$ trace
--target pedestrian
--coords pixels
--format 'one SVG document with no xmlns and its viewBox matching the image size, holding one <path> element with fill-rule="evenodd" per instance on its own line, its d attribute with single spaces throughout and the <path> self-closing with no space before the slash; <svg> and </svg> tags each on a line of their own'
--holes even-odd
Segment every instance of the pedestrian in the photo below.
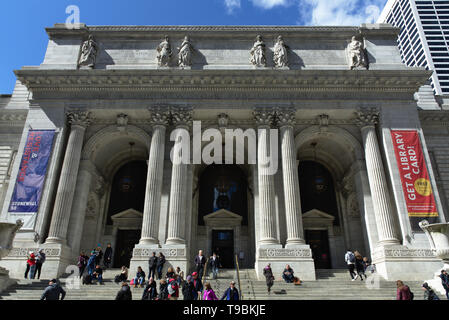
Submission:
<svg viewBox="0 0 449 320">
<path fill-rule="evenodd" d="M 348 268 L 352 281 L 353 281 L 359 276 L 354 272 L 355 266 L 355 262 L 356 262 L 354 253 L 349 249 L 348 249 L 345 255 L 345 261 L 347 264 Z"/>
<path fill-rule="evenodd" d="M 194 263 L 196 267 L 196 271 L 201 279 L 203 276 L 204 267 L 206 263 L 206 259 L 204 255 L 202 250 L 199 250 L 199 252 L 197 256 L 195 257 L 194 262 Z"/>
<path fill-rule="evenodd" d="M 219 267 L 221 267 L 220 260 L 216 253 L 214 252 L 212 256 L 210 257 L 209 264 L 211 268 L 212 273 L 212 277 L 213 279 L 217 279 L 218 275 Z"/>
<path fill-rule="evenodd" d="M 231 280 L 230 285 L 224 293 L 221 299 L 222 300 L 239 300 L 239 293 L 237 289 L 236 287 L 235 289 L 235 282 Z"/>
<path fill-rule="evenodd" d="M 148 266 L 149 264 L 149 277 L 155 277 L 155 275 L 158 259 L 156 256 L 156 252 L 152 252 L 152 256 L 149 259 Z"/>
<path fill-rule="evenodd" d="M 158 295 L 156 286 L 156 282 L 154 281 L 153 277 L 150 277 L 146 286 L 143 292 L 142 299 L 143 300 L 154 300 L 156 299 Z"/>
<path fill-rule="evenodd" d="M 157 270 L 158 279 L 162 279 L 162 273 L 163 267 L 166 261 L 164 254 L 161 252 L 160 251 L 159 256 L 157 262 L 156 268 Z"/>
<path fill-rule="evenodd" d="M 355 266 L 357 273 L 358 277 L 359 275 L 362 282 L 363 281 L 363 277 L 364 275 L 366 280 L 365 270 L 365 266 L 364 264 L 362 255 L 357 251 L 354 252 L 355 258 Z"/>
<path fill-rule="evenodd" d="M 45 261 L 46 257 L 45 253 L 43 249 L 39 249 L 36 259 L 36 267 L 37 279 L 40 279 L 41 272 L 42 266 Z"/>
<path fill-rule="evenodd" d="M 28 262 L 30 259 L 30 257 L 33 252 L 31 251 L 29 251 L 27 257 L 26 266 L 26 270 L 24 276 L 25 279 L 28 279 L 28 275 L 30 270 L 30 264 Z"/>
<path fill-rule="evenodd" d="M 101 248 L 101 246 L 99 243 L 95 251 L 96 252 L 96 256 L 95 265 L 101 264 L 100 263 L 103 256 L 103 252 Z"/>
<path fill-rule="evenodd" d="M 178 284 L 180 287 L 184 281 L 184 270 L 183 272 L 179 266 L 177 267 L 176 268 L 176 272 Z"/>
<path fill-rule="evenodd" d="M 49 283 L 49 285 L 44 291 L 42 295 L 40 300 L 63 300 L 66 294 L 65 290 L 60 286 L 57 280 L 58 279 L 52 279 Z"/>
<path fill-rule="evenodd" d="M 96 265 L 98 265 L 98 263 L 96 263 L 97 257 L 96 251 L 92 251 L 91 254 L 90 258 L 88 259 L 87 266 L 88 275 L 92 276 Z"/>
<path fill-rule="evenodd" d="M 192 275 L 193 280 L 194 292 L 193 291 L 194 299 L 192 300 L 198 300 L 198 297 L 202 297 L 201 296 L 203 289 L 203 285 L 198 273 L 197 272 L 193 272 Z"/>
<path fill-rule="evenodd" d="M 28 260 L 27 261 L 27 265 L 29 265 L 29 277 L 30 279 L 34 279 L 35 277 L 36 265 L 36 261 L 35 254 L 32 252 L 30 255 Z"/>
<path fill-rule="evenodd" d="M 123 266 L 122 265 L 120 274 L 115 276 L 114 281 L 114 282 L 118 283 L 127 281 L 128 275 L 128 268 L 125 266 Z"/>
<path fill-rule="evenodd" d="M 99 264 L 97 265 L 92 274 L 92 278 L 94 279 L 98 279 L 98 283 L 101 285 L 103 285 L 103 271 Z"/>
<path fill-rule="evenodd" d="M 370 260 L 368 259 L 370 258 L 364 257 L 363 258 L 363 264 L 365 269 L 365 273 L 368 272 L 374 273 L 375 269 L 374 270 L 374 265 L 372 265 Z"/>
<path fill-rule="evenodd" d="M 218 299 L 215 294 L 215 293 L 212 288 L 210 283 L 208 282 L 206 282 L 204 286 L 205 286 L 205 288 L 203 296 L 203 300 L 218 300 Z"/>
<path fill-rule="evenodd" d="M 174 269 L 171 267 L 170 266 L 167 270 L 165 278 L 167 279 L 167 281 L 171 279 L 175 274 Z"/>
<path fill-rule="evenodd" d="M 287 264 L 283 272 L 282 277 L 286 283 L 293 283 L 294 279 L 294 272 L 292 268 Z"/>
<path fill-rule="evenodd" d="M 188 275 L 185 282 L 183 284 L 182 288 L 182 292 L 184 300 L 194 300 L 194 291 L 195 291 L 191 275 Z"/>
<path fill-rule="evenodd" d="M 77 265 L 79 269 L 79 277 L 82 278 L 83 274 L 88 262 L 89 258 L 88 255 L 87 257 L 83 251 L 81 251 L 79 256 L 78 259 L 78 263 Z"/>
<path fill-rule="evenodd" d="M 449 300 L 449 277 L 446 271 L 447 270 L 441 270 L 441 274 L 439 276 L 441 279 L 443 288 L 445 289 L 447 299 Z"/>
<path fill-rule="evenodd" d="M 138 285 L 141 289 L 145 283 L 145 277 L 146 277 L 145 273 L 140 266 L 138 266 L 136 274 L 136 276 L 134 279 L 134 287 L 135 289 Z"/>
<path fill-rule="evenodd" d="M 170 300 L 178 300 L 179 296 L 179 286 L 177 280 L 177 275 L 173 273 L 173 277 L 168 280 L 168 284 L 167 288 L 169 296 L 168 294 L 169 301 Z"/>
<path fill-rule="evenodd" d="M 268 294 L 271 294 L 271 287 L 273 286 L 275 277 L 274 279 L 273 273 L 271 268 L 271 264 L 270 263 L 264 268 L 263 273 L 264 277 L 265 275 Z"/>
<path fill-rule="evenodd" d="M 118 292 L 116 296 L 115 300 L 132 300 L 132 293 L 130 288 L 127 282 L 122 282 L 122 284 L 121 288 Z"/>
<path fill-rule="evenodd" d="M 427 282 L 424 282 L 422 286 L 422 287 L 424 291 L 424 300 L 440 300 L 438 296 L 429 286 Z"/>
<path fill-rule="evenodd" d="M 158 300 L 168 300 L 168 285 L 166 280 L 165 279 L 161 279 L 160 281 L 159 290 Z"/>
<path fill-rule="evenodd" d="M 414 295 L 410 290 L 408 286 L 404 284 L 401 280 L 397 280 L 396 282 L 397 288 L 397 300 L 413 300 Z"/>
<path fill-rule="evenodd" d="M 112 257 L 113 251 L 111 245 L 111 243 L 108 243 L 106 248 L 104 254 L 103 262 L 105 269 L 109 268 L 112 261 Z"/>
</svg>

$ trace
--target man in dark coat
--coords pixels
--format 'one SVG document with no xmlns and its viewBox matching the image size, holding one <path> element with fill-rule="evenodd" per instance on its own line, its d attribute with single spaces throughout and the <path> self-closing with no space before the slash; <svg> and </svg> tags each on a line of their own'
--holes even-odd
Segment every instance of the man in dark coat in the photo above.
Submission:
<svg viewBox="0 0 449 320">
<path fill-rule="evenodd" d="M 198 300 L 198 296 L 202 297 L 201 296 L 203 288 L 203 285 L 201 280 L 197 272 L 193 272 L 192 274 L 194 290 L 193 293 L 193 300 Z"/>
<path fill-rule="evenodd" d="M 212 257 L 210 257 L 209 263 L 212 271 L 213 277 L 213 279 L 217 279 L 219 267 L 220 267 L 220 260 L 216 253 L 214 252 Z"/>
<path fill-rule="evenodd" d="M 203 275 L 203 273 L 204 267 L 206 263 L 206 259 L 204 255 L 202 250 L 199 250 L 199 254 L 195 257 L 194 262 L 194 263 L 196 267 L 196 271 L 198 274 L 200 279 Z"/>
<path fill-rule="evenodd" d="M 236 287 L 235 289 L 235 282 L 233 281 L 231 281 L 230 286 L 224 293 L 221 299 L 222 300 L 239 300 L 239 293 L 237 289 Z"/>
<path fill-rule="evenodd" d="M 105 249 L 103 261 L 105 268 L 109 268 L 110 265 L 112 261 L 112 248 L 110 243 L 108 243 L 107 246 L 107 248 Z"/>
<path fill-rule="evenodd" d="M 156 256 L 156 252 L 153 252 L 151 257 L 149 259 L 149 277 L 155 277 L 155 275 L 158 259 Z"/>
<path fill-rule="evenodd" d="M 49 285 L 44 291 L 42 295 L 40 300 L 59 300 L 63 300 L 66 294 L 65 290 L 60 286 L 56 279 L 52 279 L 49 283 Z M 61 299 L 60 298 L 61 295 Z"/>
<path fill-rule="evenodd" d="M 443 288 L 445 289 L 447 299 L 449 300 L 449 276 L 446 271 L 447 270 L 441 270 L 441 274 L 439 276 L 441 279 Z"/>
<path fill-rule="evenodd" d="M 182 288 L 182 292 L 184 300 L 194 300 L 194 296 L 195 289 L 192 280 L 192 276 L 188 275 L 185 282 L 184 283 Z"/>
<path fill-rule="evenodd" d="M 127 282 L 123 282 L 122 285 L 121 289 L 118 292 L 116 296 L 115 300 L 132 300 L 132 293 L 130 288 Z"/>
<path fill-rule="evenodd" d="M 156 285 L 156 283 L 152 277 L 150 277 L 148 282 L 143 292 L 142 299 L 143 300 L 154 300 L 156 299 L 158 295 Z"/>
</svg>

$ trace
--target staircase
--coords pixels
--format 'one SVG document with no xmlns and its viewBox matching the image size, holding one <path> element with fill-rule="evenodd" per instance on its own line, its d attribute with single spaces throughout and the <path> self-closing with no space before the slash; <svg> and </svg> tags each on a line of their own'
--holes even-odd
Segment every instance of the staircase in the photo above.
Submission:
<svg viewBox="0 0 449 320">
<path fill-rule="evenodd" d="M 317 281 L 304 282 L 299 286 L 285 283 L 280 277 L 276 278 L 270 294 L 268 294 L 266 285 L 264 280 L 257 280 L 254 269 L 240 269 L 241 290 L 244 300 L 337 300 L 396 300 L 396 285 L 394 281 L 387 281 L 380 279 L 376 282 L 373 275 L 369 276 L 368 281 L 351 280 L 347 270 L 317 270 Z M 119 273 L 119 269 L 110 269 L 104 272 L 104 285 L 95 284 L 91 285 L 80 285 L 80 289 L 67 289 L 65 285 L 73 282 L 73 278 L 67 278 L 68 275 L 61 277 L 60 281 L 67 293 L 65 300 L 113 300 L 121 286 L 113 282 L 114 276 Z M 0 300 L 38 300 L 48 284 L 48 280 L 18 280 L 18 283 L 0 294 Z M 234 280 L 238 289 L 238 284 L 235 270 L 220 270 L 218 279 L 214 280 L 206 278 L 211 284 L 218 298 L 220 298 L 229 285 L 230 280 Z M 423 295 L 420 282 L 405 282 L 415 294 L 415 300 L 423 300 Z M 140 300 L 143 292 L 143 288 L 132 288 L 133 300 Z M 180 291 L 180 300 L 183 295 Z M 280 293 L 282 289 L 286 293 Z"/>
</svg>

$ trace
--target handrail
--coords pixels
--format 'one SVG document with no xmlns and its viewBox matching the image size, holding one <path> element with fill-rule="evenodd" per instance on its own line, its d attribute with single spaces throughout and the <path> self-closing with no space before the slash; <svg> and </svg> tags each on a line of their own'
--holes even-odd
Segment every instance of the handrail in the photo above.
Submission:
<svg viewBox="0 0 449 320">
<path fill-rule="evenodd" d="M 209 258 L 207 258 L 206 261 L 203 272 L 203 275 L 201 279 L 202 279 L 202 283 L 204 284 L 204 282 L 205 278 L 208 265 Z"/>
<path fill-rule="evenodd" d="M 238 261 L 238 257 L 239 256 L 235 255 L 236 267 L 237 276 L 239 289 L 239 294 L 240 298 L 238 299 L 243 300 L 243 294 L 241 288 L 240 273 Z"/>
</svg>

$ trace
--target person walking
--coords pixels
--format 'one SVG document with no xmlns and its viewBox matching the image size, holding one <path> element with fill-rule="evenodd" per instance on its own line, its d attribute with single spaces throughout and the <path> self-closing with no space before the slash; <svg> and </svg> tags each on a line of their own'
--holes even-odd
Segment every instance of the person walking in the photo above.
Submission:
<svg viewBox="0 0 449 320">
<path fill-rule="evenodd" d="M 205 264 L 206 264 L 206 259 L 204 255 L 202 250 L 199 250 L 199 252 L 197 256 L 195 257 L 194 262 L 194 263 L 196 267 L 196 271 L 198 274 L 200 278 L 202 278 Z"/>
<path fill-rule="evenodd" d="M 109 268 L 112 261 L 112 257 L 113 251 L 110 243 L 108 243 L 106 248 L 104 254 L 103 262 L 105 269 Z"/>
<path fill-rule="evenodd" d="M 154 300 L 156 299 L 158 294 L 157 292 L 156 283 L 153 278 L 154 277 L 150 277 L 146 286 L 143 292 L 142 299 L 143 300 Z"/>
<path fill-rule="evenodd" d="M 158 259 L 156 256 L 156 252 L 152 252 L 152 256 L 150 257 L 148 262 L 149 270 L 149 275 L 147 276 L 154 278 L 157 266 Z"/>
<path fill-rule="evenodd" d="M 422 286 L 422 288 L 424 291 L 424 300 L 440 300 L 438 296 L 429 286 L 427 282 L 424 282 Z"/>
<path fill-rule="evenodd" d="M 239 300 L 239 293 L 237 289 L 236 287 L 235 289 L 235 282 L 231 280 L 230 285 L 224 293 L 222 297 L 221 296 L 221 300 Z"/>
<path fill-rule="evenodd" d="M 354 252 L 355 258 L 355 267 L 357 272 L 357 276 L 360 276 L 361 281 L 363 281 L 363 277 L 364 275 L 366 280 L 365 270 L 365 266 L 364 264 L 362 255 L 357 251 Z"/>
<path fill-rule="evenodd" d="M 96 251 L 92 251 L 91 254 L 91 255 L 87 263 L 87 267 L 88 275 L 92 276 L 96 265 L 99 265 L 97 264 L 96 264 L 97 256 Z"/>
<path fill-rule="evenodd" d="M 219 267 L 221 267 L 220 262 L 220 260 L 216 253 L 214 252 L 212 256 L 210 257 L 209 264 L 211 268 L 212 273 L 212 277 L 213 279 L 217 279 L 218 275 Z"/>
<path fill-rule="evenodd" d="M 162 279 L 162 273 L 163 267 L 166 261 L 164 254 L 161 252 L 160 251 L 159 256 L 157 262 L 156 268 L 157 270 L 158 280 Z"/>
<path fill-rule="evenodd" d="M 183 284 L 182 289 L 183 299 L 186 300 L 194 300 L 194 291 L 195 291 L 191 275 L 188 275 L 185 282 Z"/>
<path fill-rule="evenodd" d="M 31 253 L 28 260 L 27 259 L 27 263 L 29 266 L 29 277 L 30 279 L 34 279 L 35 277 L 36 265 L 36 261 L 35 254 L 33 253 Z"/>
<path fill-rule="evenodd" d="M 40 279 L 42 266 L 46 259 L 46 257 L 45 253 L 43 249 L 39 249 L 36 259 L 36 267 L 37 279 Z"/>
<path fill-rule="evenodd" d="M 264 277 L 265 275 L 268 294 L 271 294 L 271 287 L 273 286 L 275 277 L 274 279 L 273 273 L 271 268 L 271 264 L 269 264 L 264 268 L 263 273 Z"/>
<path fill-rule="evenodd" d="M 355 267 L 355 263 L 356 261 L 354 253 L 349 249 L 348 249 L 345 255 L 345 261 L 347 264 L 348 268 L 352 281 L 354 281 L 358 276 L 354 271 Z"/>
<path fill-rule="evenodd" d="M 449 277 L 446 271 L 447 270 L 441 270 L 441 274 L 439 276 L 442 282 L 442 285 L 445 290 L 447 299 L 449 300 Z"/>
<path fill-rule="evenodd" d="M 140 289 L 141 288 L 145 282 L 145 277 L 146 277 L 145 273 L 140 266 L 138 266 L 136 274 L 136 276 L 134 279 L 134 287 L 135 289 L 138 285 Z"/>
<path fill-rule="evenodd" d="M 60 286 L 57 280 L 58 279 L 52 279 L 49 283 L 49 285 L 44 291 L 40 299 L 41 300 L 63 300 L 66 294 L 65 290 Z"/>
<path fill-rule="evenodd" d="M 132 300 L 132 293 L 130 288 L 127 282 L 122 282 L 121 288 L 118 292 L 116 296 L 115 300 Z"/>
<path fill-rule="evenodd" d="M 206 282 L 204 286 L 205 286 L 205 288 L 203 296 L 203 300 L 218 300 L 218 299 L 215 294 L 215 293 L 212 288 L 210 283 L 208 282 Z"/>
<path fill-rule="evenodd" d="M 193 295 L 194 299 L 192 300 L 198 300 L 198 297 L 202 298 L 201 297 L 201 296 L 203 289 L 203 285 L 198 273 L 197 272 L 193 272 L 192 274 L 194 290 Z"/>
<path fill-rule="evenodd" d="M 396 300 L 413 300 L 414 295 L 413 294 L 410 290 L 408 286 L 404 284 L 401 280 L 397 280 L 396 282 L 397 288 L 397 296 Z"/>
<path fill-rule="evenodd" d="M 83 274 L 88 262 L 89 258 L 88 255 L 87 257 L 83 251 L 81 251 L 79 256 L 78 259 L 78 263 L 77 265 L 79 269 L 79 277 L 82 278 Z"/>
</svg>

